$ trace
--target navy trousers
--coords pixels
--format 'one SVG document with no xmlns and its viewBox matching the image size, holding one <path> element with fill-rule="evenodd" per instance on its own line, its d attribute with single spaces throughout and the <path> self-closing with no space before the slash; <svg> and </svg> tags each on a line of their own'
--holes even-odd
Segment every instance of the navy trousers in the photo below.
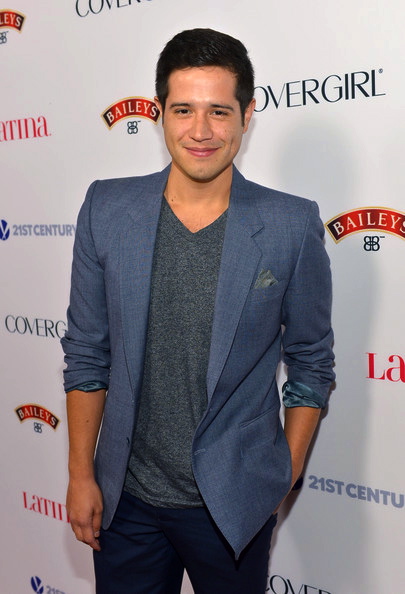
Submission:
<svg viewBox="0 0 405 594">
<path fill-rule="evenodd" d="M 243 552 L 237 562 L 231 548 L 218 529 L 205 508 L 172 509 L 150 506 L 124 491 L 110 528 L 100 533 L 101 552 L 94 551 L 96 583 L 96 594 L 179 594 L 185 568 L 193 586 L 195 594 L 264 594 L 266 589 L 270 544 L 272 532 L 276 522 L 276 516 L 272 516 Z"/>
</svg>

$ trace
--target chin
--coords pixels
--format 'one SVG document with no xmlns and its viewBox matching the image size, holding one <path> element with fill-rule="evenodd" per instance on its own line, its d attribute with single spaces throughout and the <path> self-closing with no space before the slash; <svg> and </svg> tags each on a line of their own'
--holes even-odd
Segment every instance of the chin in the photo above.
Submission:
<svg viewBox="0 0 405 594">
<path fill-rule="evenodd" d="M 201 170 L 202 169 L 187 172 L 188 176 L 192 179 L 198 182 L 210 182 L 221 176 L 228 168 L 228 166 L 219 169 L 211 170 L 207 169 Z"/>
</svg>

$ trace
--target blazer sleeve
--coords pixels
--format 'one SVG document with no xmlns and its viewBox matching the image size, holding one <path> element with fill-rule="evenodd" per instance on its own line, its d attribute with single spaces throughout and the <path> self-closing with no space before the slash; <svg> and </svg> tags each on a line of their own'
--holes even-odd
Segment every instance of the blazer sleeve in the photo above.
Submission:
<svg viewBox="0 0 405 594">
<path fill-rule="evenodd" d="M 333 337 L 331 326 L 331 313 L 332 293 L 330 263 L 323 243 L 324 231 L 317 204 L 311 201 L 298 257 L 283 302 L 282 319 L 284 327 L 283 340 L 283 358 L 288 368 L 288 384 L 292 386 L 302 384 L 312 394 L 320 407 L 326 406 L 331 384 L 335 377 L 332 367 L 334 358 L 332 349 Z"/>
<path fill-rule="evenodd" d="M 67 330 L 61 342 L 65 355 L 64 385 L 66 392 L 81 384 L 88 382 L 99 382 L 108 387 L 110 368 L 110 352 L 108 319 L 103 267 L 100 263 L 93 237 L 91 219 L 94 197 L 98 182 L 94 182 L 89 188 L 78 218 L 74 245 L 71 283 L 70 302 L 67 313 Z"/>
</svg>

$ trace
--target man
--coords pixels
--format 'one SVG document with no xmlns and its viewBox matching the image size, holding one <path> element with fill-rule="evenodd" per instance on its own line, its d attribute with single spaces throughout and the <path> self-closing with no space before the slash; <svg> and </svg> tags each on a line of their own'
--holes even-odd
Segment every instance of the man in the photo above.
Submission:
<svg viewBox="0 0 405 594">
<path fill-rule="evenodd" d="M 185 567 L 197 594 L 259 594 L 265 592 L 269 545 L 278 506 L 302 472 L 305 456 L 333 380 L 330 319 L 330 266 L 322 244 L 323 228 L 315 203 L 268 189 L 246 181 L 232 165 L 254 111 L 252 66 L 244 46 L 236 39 L 209 29 L 196 29 L 178 34 L 165 46 L 157 65 L 156 94 L 171 165 L 162 172 L 144 177 L 100 181 L 91 185 L 79 216 L 74 254 L 67 336 L 62 339 L 67 367 L 65 371 L 70 444 L 67 506 L 75 536 L 93 548 L 98 594 L 174 594 L 179 592 Z M 283 432 L 279 418 L 280 399 L 275 381 L 282 346 L 289 377 L 283 388 L 285 423 Z M 94 470 L 93 458 L 98 438 Z"/>
</svg>

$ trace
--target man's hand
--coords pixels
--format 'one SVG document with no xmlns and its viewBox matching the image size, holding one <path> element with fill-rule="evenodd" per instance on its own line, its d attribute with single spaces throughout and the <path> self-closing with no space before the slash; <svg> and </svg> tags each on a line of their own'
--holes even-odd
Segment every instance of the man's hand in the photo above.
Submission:
<svg viewBox="0 0 405 594">
<path fill-rule="evenodd" d="M 95 480 L 91 479 L 70 480 L 67 493 L 67 500 L 66 505 L 72 528 L 77 539 L 97 551 L 101 550 L 98 538 L 100 533 L 101 521 L 103 506 L 102 494 Z"/>
</svg>

